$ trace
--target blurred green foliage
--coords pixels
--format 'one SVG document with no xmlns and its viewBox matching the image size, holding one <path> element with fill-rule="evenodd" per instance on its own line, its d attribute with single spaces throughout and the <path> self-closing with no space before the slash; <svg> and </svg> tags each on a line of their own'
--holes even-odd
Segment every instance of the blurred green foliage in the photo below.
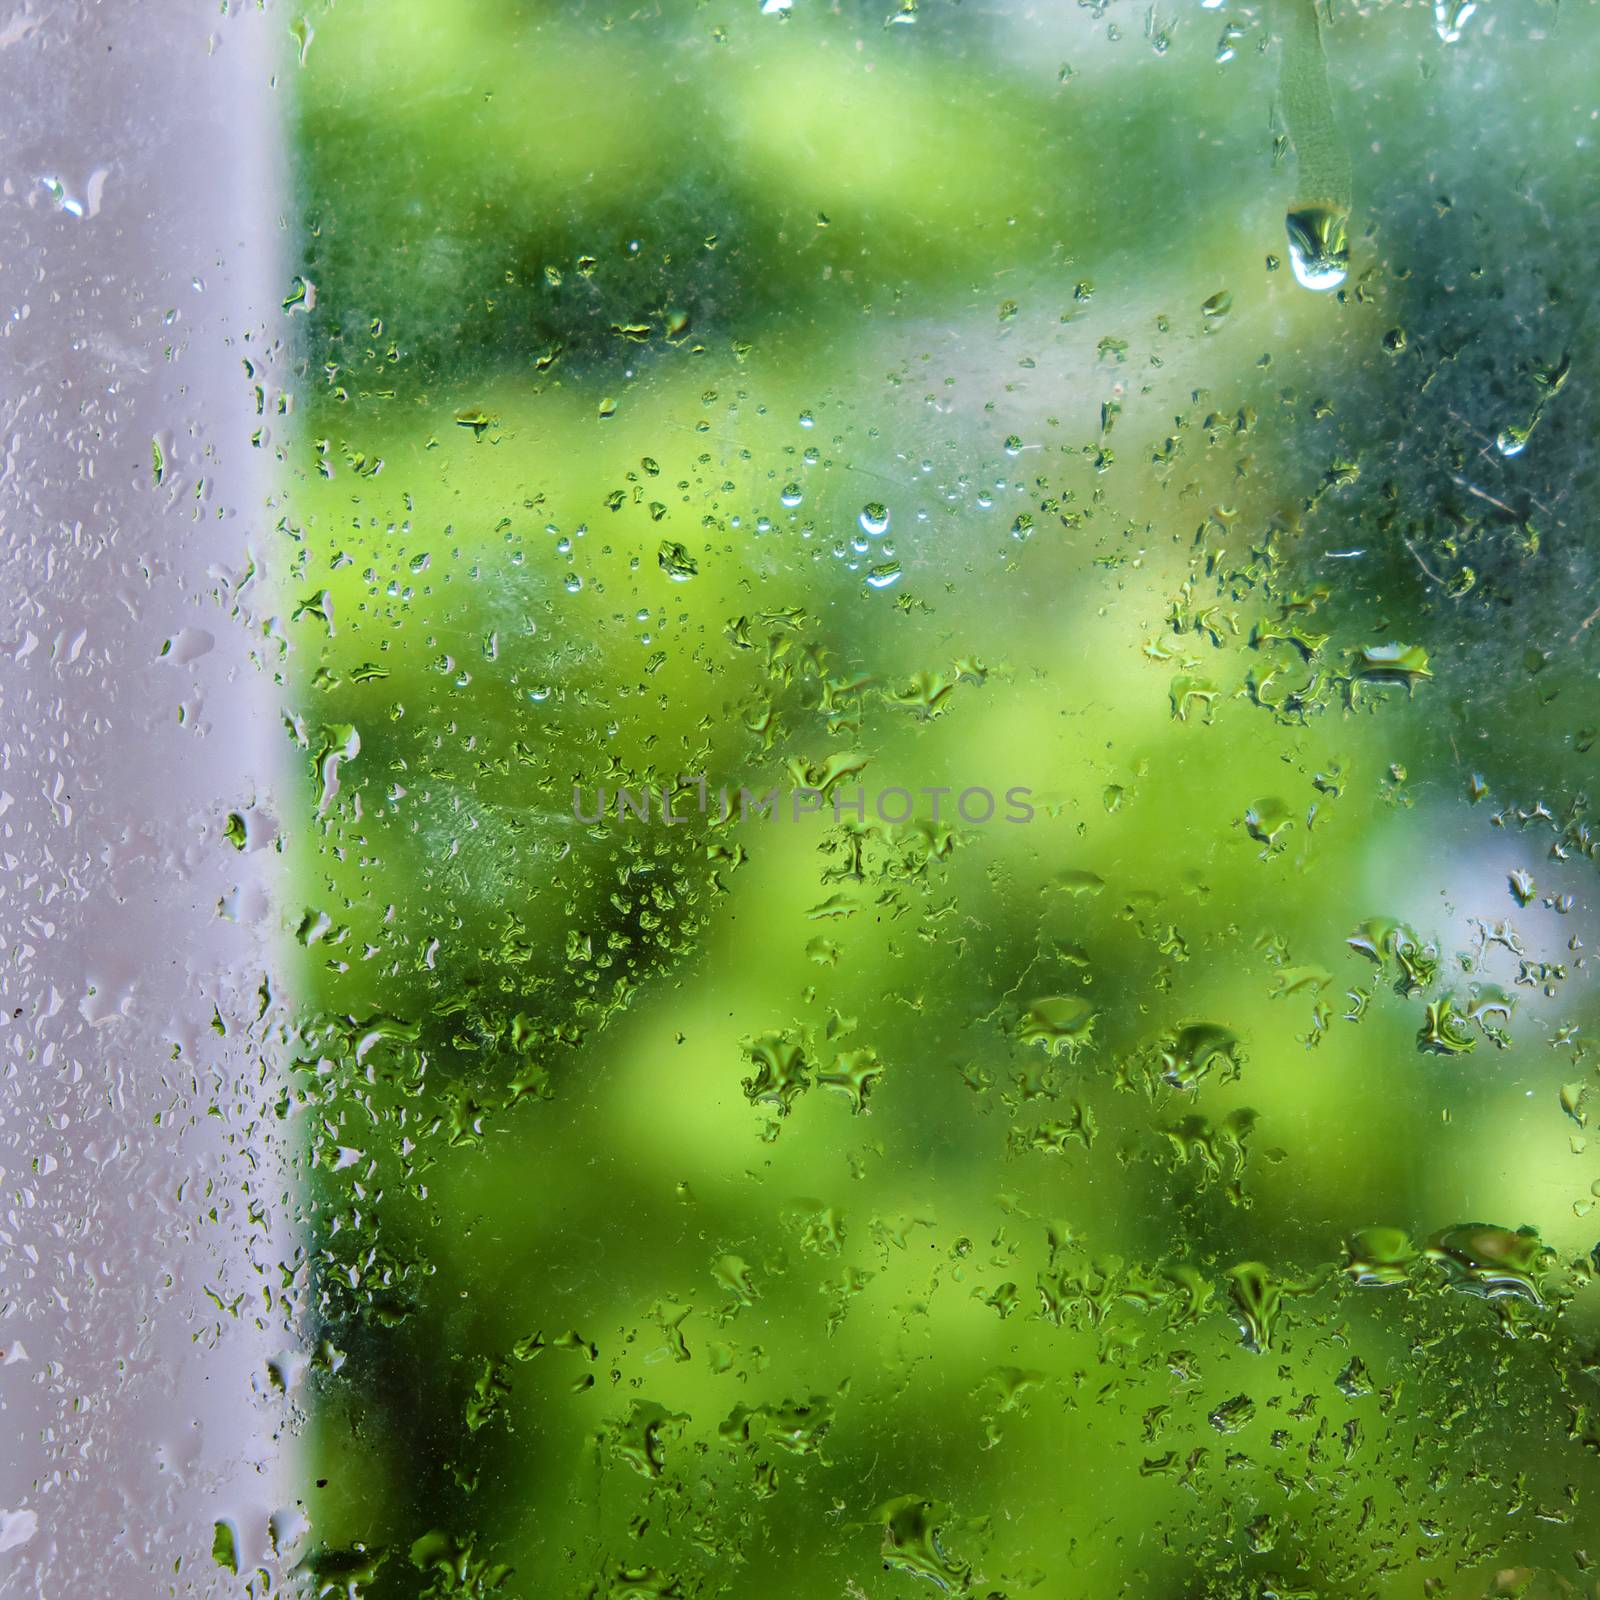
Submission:
<svg viewBox="0 0 1600 1600">
<path fill-rule="evenodd" d="M 1584 540 L 1595 477 L 1591 6 L 1495 8 L 1444 45 L 1424 8 L 1341 10 L 1326 34 L 1335 105 L 1355 166 L 1352 276 L 1336 295 L 1307 294 L 1287 271 L 1267 20 L 1261 14 L 961 3 L 648 6 L 341 3 L 313 9 L 295 91 L 303 382 L 283 451 L 285 722 L 308 774 L 294 850 L 302 1017 L 296 1079 L 317 1300 L 305 1474 L 322 1593 L 654 1597 L 963 1594 L 1589 1594 L 1597 1429 L 1590 884 L 1596 568 Z M 579 824 L 573 790 L 823 784 L 1032 790 L 1030 825 L 836 820 Z M 1493 441 L 1538 417 L 1520 454 Z"/>
</svg>

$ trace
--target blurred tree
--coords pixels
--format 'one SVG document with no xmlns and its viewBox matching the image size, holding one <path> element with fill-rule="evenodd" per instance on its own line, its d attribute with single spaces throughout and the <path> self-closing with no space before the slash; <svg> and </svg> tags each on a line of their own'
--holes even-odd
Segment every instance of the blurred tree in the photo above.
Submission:
<svg viewBox="0 0 1600 1600">
<path fill-rule="evenodd" d="M 1585 1524 L 1596 1489 L 1587 966 L 1595 573 L 1580 514 L 1594 477 L 1592 292 L 1573 276 L 1600 240 L 1586 163 L 1594 7 L 1496 13 L 1444 43 L 1422 10 L 1342 11 L 1323 36 L 1354 175 L 1349 280 L 1315 295 L 1288 271 L 1272 55 L 1262 17 L 986 5 L 590 7 L 340 3 L 320 12 L 297 76 L 304 384 L 286 453 L 284 631 L 308 799 L 293 839 L 305 1014 L 298 1047 L 318 1313 L 306 1481 L 323 1593 L 630 1596 L 959 1593 L 1548 1594 L 1590 1587 Z M 823 792 L 813 816 L 721 821 L 680 789 L 687 824 L 574 818 L 572 794 L 671 786 Z M 956 793 L 1029 788 L 1032 823 L 964 820 Z M 881 821 L 872 798 L 897 786 L 918 796 L 911 821 Z"/>
</svg>

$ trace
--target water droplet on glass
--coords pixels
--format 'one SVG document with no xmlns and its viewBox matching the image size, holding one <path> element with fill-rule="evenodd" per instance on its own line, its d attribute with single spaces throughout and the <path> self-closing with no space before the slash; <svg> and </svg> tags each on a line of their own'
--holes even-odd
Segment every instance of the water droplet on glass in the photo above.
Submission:
<svg viewBox="0 0 1600 1600">
<path fill-rule="evenodd" d="M 1441 41 L 1448 44 L 1459 42 L 1465 25 L 1477 9 L 1476 0 L 1434 0 L 1434 18 L 1436 31 Z"/>
<path fill-rule="evenodd" d="M 1348 269 L 1348 215 L 1344 212 L 1318 206 L 1287 214 L 1286 221 L 1291 266 L 1297 281 L 1304 287 L 1319 292 L 1335 289 L 1344 282 Z"/>
<path fill-rule="evenodd" d="M 658 563 L 661 569 L 673 582 L 685 582 L 697 575 L 699 566 L 686 548 L 680 543 L 664 540 L 658 549 Z"/>
</svg>

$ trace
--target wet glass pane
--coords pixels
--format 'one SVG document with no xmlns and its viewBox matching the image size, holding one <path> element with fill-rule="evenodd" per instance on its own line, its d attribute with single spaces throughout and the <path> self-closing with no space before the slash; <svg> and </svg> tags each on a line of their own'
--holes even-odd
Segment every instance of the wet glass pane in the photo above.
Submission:
<svg viewBox="0 0 1600 1600">
<path fill-rule="evenodd" d="M 72 884 L 135 900 L 147 858 L 181 882 L 160 925 L 105 914 L 67 1000 L 104 1044 L 82 1058 L 89 1098 L 122 1072 L 154 1114 L 191 1126 L 35 1215 L 43 1076 L 73 1035 L 49 1012 L 8 1064 L 20 1131 L 3 1172 L 20 1240 L 36 1243 L 115 1189 L 121 1223 L 99 1231 L 184 1313 L 140 1393 L 168 1397 L 162 1421 L 117 1411 L 95 1482 L 166 1518 L 140 1558 L 157 1592 L 677 1600 L 833 1596 L 1595 1596 L 1600 1484 L 1600 1169 L 1593 1150 L 1596 692 L 1594 164 L 1600 24 L 1592 4 L 1037 6 L 1005 0 L 692 0 L 630 9 L 506 0 L 317 0 L 196 29 L 186 112 L 139 77 L 121 128 L 153 121 L 196 187 L 125 213 L 185 222 L 127 324 L 98 303 L 122 236 L 102 237 L 119 167 L 42 152 L 5 171 L 25 233 L 9 323 L 19 393 L 70 444 L 88 425 L 42 388 L 80 346 L 27 347 L 60 240 L 100 239 L 78 289 L 84 350 L 190 363 L 117 437 L 115 488 L 13 540 L 7 705 L 40 819 L 62 807 L 38 718 L 86 714 L 58 682 L 73 647 L 47 596 L 77 517 L 123 519 L 122 595 L 149 569 L 164 607 L 125 597 L 95 664 L 112 698 L 84 770 L 159 842 L 87 853 Z M 84 1499 L 34 1466 L 4 1502 L 0 1555 L 48 1594 Z M 45 821 L 13 843 L 18 901 L 44 917 Z M 250 152 L 251 185 L 214 174 L 213 128 Z M 24 73 L 41 93 L 59 70 L 27 34 Z M 201 1412 L 219 1455 L 180 1451 Z M 79 1329 L 23 1370 L 90 1347 Z"/>
<path fill-rule="evenodd" d="M 46 4 L 0 6 L 0 1595 L 14 1597 L 115 1596 L 120 1600 L 243 1592 L 232 1568 L 271 1560 L 272 1526 L 288 1540 L 302 1486 L 285 1446 L 293 1424 L 266 1364 L 299 1341 L 306 1250 L 295 1189 L 302 1136 L 277 1111 L 292 1010 L 278 909 L 283 863 L 275 844 L 301 828 L 298 778 L 285 765 L 270 630 L 278 543 L 270 510 L 285 471 L 261 431 L 255 385 L 290 381 L 282 333 L 284 94 L 274 89 L 280 20 L 239 6 Z"/>
</svg>

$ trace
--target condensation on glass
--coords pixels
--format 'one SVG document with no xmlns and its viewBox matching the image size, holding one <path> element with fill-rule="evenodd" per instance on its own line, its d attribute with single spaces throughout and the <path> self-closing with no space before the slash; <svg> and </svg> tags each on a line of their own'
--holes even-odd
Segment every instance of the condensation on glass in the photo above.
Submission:
<svg viewBox="0 0 1600 1600">
<path fill-rule="evenodd" d="M 694 1600 L 701 1596 L 1594 1596 L 1600 1428 L 1593 769 L 1600 578 L 1586 536 L 1595 478 L 1593 5 L 1033 5 L 925 0 L 662 5 L 324 0 L 207 19 L 214 54 L 106 37 L 149 65 L 109 99 L 80 18 L 25 24 L 0 58 L 39 94 L 72 51 L 86 105 L 144 140 L 66 138 L 6 158 L 8 369 L 21 402 L 6 474 L 8 999 L 5 1368 L 30 1451 L 0 1532 L 23 1586 L 90 1569 L 66 1530 L 88 1527 L 156 1592 Z M 257 167 L 242 186 L 195 131 L 218 120 Z"/>
<path fill-rule="evenodd" d="M 281 982 L 278 840 L 294 824 L 271 628 L 272 499 L 280 470 L 255 391 L 286 391 L 280 261 L 286 249 L 282 94 L 273 94 L 278 25 L 239 6 L 43 4 L 0 10 L 0 720 L 0 1528 L 0 1592 L 8 1596 L 117 1595 L 120 1599 L 241 1592 L 217 1559 L 219 1521 L 238 1529 L 237 1562 L 288 1570 L 271 1528 L 288 1537 L 301 1493 L 285 1445 L 292 1416 L 270 1367 L 293 1347 L 309 1274 L 295 1218 L 293 1135 L 279 1109 L 288 996 Z"/>
</svg>

